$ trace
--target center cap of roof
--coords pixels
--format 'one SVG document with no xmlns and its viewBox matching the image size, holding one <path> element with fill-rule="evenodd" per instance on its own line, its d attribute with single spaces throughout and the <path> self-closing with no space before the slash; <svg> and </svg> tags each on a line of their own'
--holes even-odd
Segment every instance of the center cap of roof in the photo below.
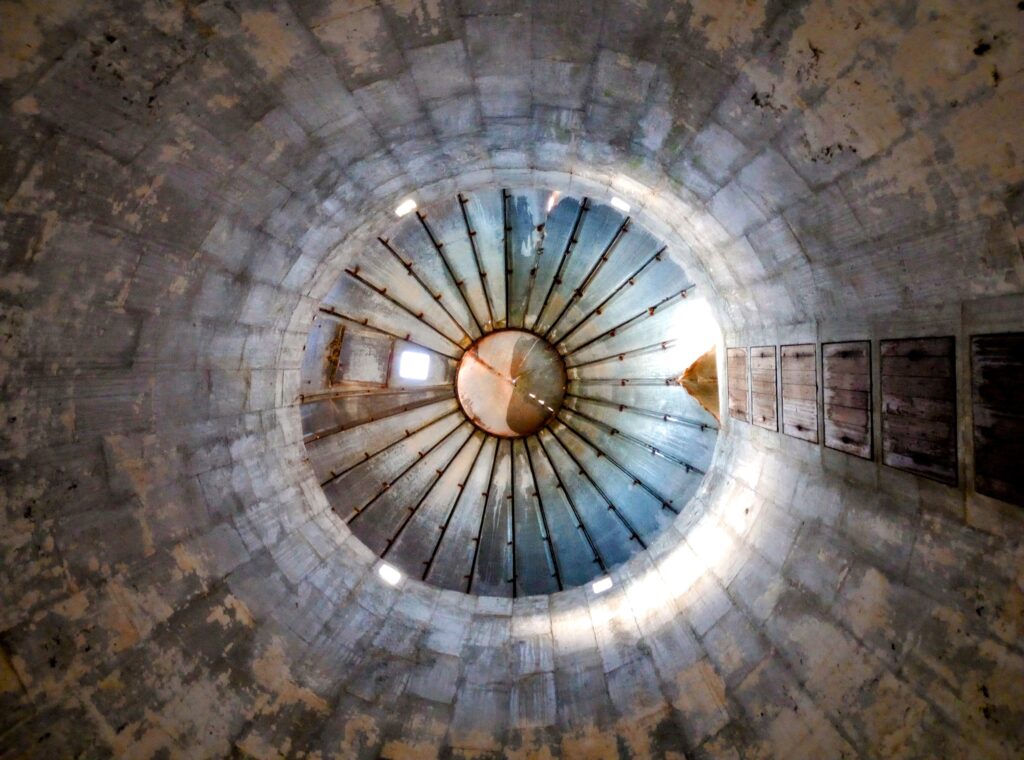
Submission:
<svg viewBox="0 0 1024 760">
<path fill-rule="evenodd" d="M 552 345 L 542 338 L 528 331 L 507 329 L 485 335 L 465 351 L 459 363 L 456 382 L 458 400 L 467 416 L 476 426 L 493 435 L 510 438 L 528 436 L 540 430 L 559 410 L 565 393 L 567 378 L 564 362 Z"/>
</svg>

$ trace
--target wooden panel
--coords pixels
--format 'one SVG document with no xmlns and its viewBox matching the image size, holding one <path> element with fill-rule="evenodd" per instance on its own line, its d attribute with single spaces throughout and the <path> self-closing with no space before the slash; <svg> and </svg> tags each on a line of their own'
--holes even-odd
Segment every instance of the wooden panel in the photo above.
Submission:
<svg viewBox="0 0 1024 760">
<path fill-rule="evenodd" d="M 732 418 L 749 422 L 748 392 L 749 388 L 748 383 L 747 348 L 728 348 L 727 355 L 729 413 Z"/>
<path fill-rule="evenodd" d="M 815 344 L 786 345 L 781 347 L 781 373 L 783 433 L 813 443 L 818 443 L 817 378 L 817 357 Z"/>
<path fill-rule="evenodd" d="M 957 484 L 955 342 L 952 337 L 888 340 L 881 342 L 882 443 L 883 447 L 882 462 L 889 466 L 952 485 Z"/>
<path fill-rule="evenodd" d="M 871 358 L 869 341 L 848 342 L 824 344 L 822 348 L 823 382 L 824 443 L 827 447 L 867 459 L 872 459 Z"/>
<path fill-rule="evenodd" d="M 1024 507 L 1024 396 L 1024 333 L 976 336 L 971 339 L 972 386 L 975 487 L 978 492 Z"/>
<path fill-rule="evenodd" d="M 774 431 L 778 431 L 777 354 L 775 345 L 750 348 L 751 380 L 751 408 L 753 424 Z"/>
</svg>

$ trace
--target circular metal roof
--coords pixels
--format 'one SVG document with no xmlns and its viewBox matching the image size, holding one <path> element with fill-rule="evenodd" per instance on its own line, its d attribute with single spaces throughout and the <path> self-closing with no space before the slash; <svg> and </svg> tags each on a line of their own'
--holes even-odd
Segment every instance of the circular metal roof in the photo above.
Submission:
<svg viewBox="0 0 1024 760">
<path fill-rule="evenodd" d="M 712 343 L 699 339 L 709 318 L 685 273 L 661 243 L 617 208 L 540 190 L 463 193 L 426 211 L 412 210 L 370 249 L 343 251 L 345 271 L 323 302 L 308 338 L 302 372 L 302 420 L 307 452 L 331 506 L 369 548 L 406 574 L 444 588 L 498 597 L 550 593 L 590 581 L 645 547 L 679 512 L 697 489 L 713 453 L 718 423 L 679 381 L 685 371 Z"/>
<path fill-rule="evenodd" d="M 554 347 L 541 337 L 527 330 L 505 329 L 484 335 L 465 352 L 459 363 L 456 382 L 457 397 L 463 412 L 481 430 L 500 437 L 515 438 L 537 433 L 561 408 L 566 389 L 566 373 L 564 361 Z"/>
</svg>

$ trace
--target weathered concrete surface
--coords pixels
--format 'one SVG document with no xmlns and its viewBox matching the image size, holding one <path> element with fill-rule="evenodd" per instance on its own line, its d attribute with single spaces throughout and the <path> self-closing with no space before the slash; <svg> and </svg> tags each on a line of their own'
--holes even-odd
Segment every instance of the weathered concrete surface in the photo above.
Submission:
<svg viewBox="0 0 1024 760">
<path fill-rule="evenodd" d="M 584 589 L 511 602 L 378 582 L 369 552 L 338 525 L 304 461 L 296 402 L 302 346 L 317 302 L 338 274 L 336 247 L 369 241 L 407 193 L 427 201 L 478 187 L 534 185 L 628 202 L 718 301 L 719 317 L 736 346 L 1020 329 L 1022 325 L 1022 13 L 1014 2 L 902 4 L 696 2 L 680 3 L 422 2 L 106 3 L 0 2 L 0 158 L 3 421 L 0 638 L 0 747 L 14 755 L 343 756 L 1020 757 L 1022 747 L 1024 571 L 1020 512 L 963 488 L 951 489 L 769 432 L 727 423 L 705 490 L 655 547 L 616 571 L 616 588 L 596 599 Z M 960 419 L 961 474 L 970 472 L 967 419 Z"/>
</svg>

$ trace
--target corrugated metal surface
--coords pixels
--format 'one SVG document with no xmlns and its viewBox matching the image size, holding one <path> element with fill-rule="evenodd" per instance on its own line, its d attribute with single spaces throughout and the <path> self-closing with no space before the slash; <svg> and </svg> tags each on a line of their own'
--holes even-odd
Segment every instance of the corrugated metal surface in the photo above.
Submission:
<svg viewBox="0 0 1024 760">
<path fill-rule="evenodd" d="M 445 588 L 499 596 L 544 594 L 588 582 L 647 546 L 689 501 L 709 464 L 717 436 L 717 421 L 676 382 L 693 358 L 679 351 L 680 305 L 695 294 L 689 279 L 660 242 L 610 206 L 535 189 L 464 194 L 404 217 L 373 246 L 347 254 L 346 272 L 324 300 L 309 336 L 301 377 L 303 428 L 310 459 L 331 505 L 366 545 L 407 574 Z M 456 368 L 464 350 L 485 334 L 504 327 L 526 328 L 549 340 L 563 357 L 568 377 L 564 403 L 545 428 L 524 438 L 499 439 L 472 425 L 455 399 Z M 400 368 L 406 350 L 424 355 L 421 379 L 403 378 Z"/>
</svg>

